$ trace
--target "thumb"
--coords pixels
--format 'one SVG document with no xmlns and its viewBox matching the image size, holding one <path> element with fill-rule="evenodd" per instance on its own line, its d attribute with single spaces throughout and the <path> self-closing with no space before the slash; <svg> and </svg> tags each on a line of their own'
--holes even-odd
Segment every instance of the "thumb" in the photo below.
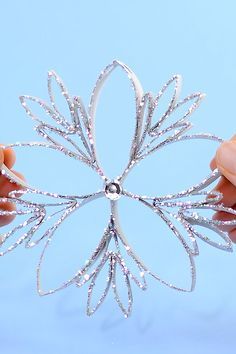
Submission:
<svg viewBox="0 0 236 354">
<path fill-rule="evenodd" d="M 217 166 L 220 171 L 232 184 L 236 186 L 236 140 L 230 140 L 222 143 L 216 152 L 215 161 Z"/>
</svg>

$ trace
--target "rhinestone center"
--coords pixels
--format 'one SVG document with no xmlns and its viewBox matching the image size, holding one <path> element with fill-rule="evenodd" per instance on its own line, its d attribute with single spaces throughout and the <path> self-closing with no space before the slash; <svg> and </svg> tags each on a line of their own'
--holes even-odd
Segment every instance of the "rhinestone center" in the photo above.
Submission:
<svg viewBox="0 0 236 354">
<path fill-rule="evenodd" d="M 120 184 L 116 181 L 110 181 L 112 182 L 108 182 L 105 186 L 105 194 L 108 199 L 112 200 L 116 200 L 120 198 L 122 190 Z"/>
</svg>

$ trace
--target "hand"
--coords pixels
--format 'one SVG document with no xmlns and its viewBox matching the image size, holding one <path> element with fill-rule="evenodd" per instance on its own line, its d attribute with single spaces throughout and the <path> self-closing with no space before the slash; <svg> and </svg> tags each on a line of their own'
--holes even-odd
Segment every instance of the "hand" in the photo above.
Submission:
<svg viewBox="0 0 236 354">
<path fill-rule="evenodd" d="M 217 150 L 215 156 L 211 162 L 210 166 L 212 170 L 218 168 L 223 175 L 217 185 L 214 189 L 222 193 L 224 198 L 220 201 L 223 202 L 225 206 L 231 207 L 236 210 L 236 134 L 230 140 L 222 143 Z M 219 220 L 230 220 L 235 219 L 235 216 L 222 212 L 217 212 L 213 218 Z M 225 227 L 224 230 L 228 232 L 230 237 L 234 243 L 236 240 L 236 229 L 235 225 L 230 227 Z"/>
<path fill-rule="evenodd" d="M 4 150 L 0 148 L 0 166 L 1 166 L 3 162 L 9 169 L 12 169 L 16 159 L 14 151 L 12 149 L 8 148 Z M 8 193 L 13 190 L 16 190 L 21 188 L 20 186 L 14 183 L 12 183 L 4 176 L 0 174 L 0 197 L 7 197 Z M 4 202 L 0 202 L 0 208 L 1 210 L 12 211 L 16 209 L 15 205 L 12 203 L 8 202 L 2 203 Z M 13 220 L 15 216 L 11 215 L 12 216 L 0 216 L 0 226 L 3 226 L 8 224 Z M 24 180 L 24 179 L 23 175 L 13 170 L 11 171 L 15 174 L 20 178 Z"/>
</svg>

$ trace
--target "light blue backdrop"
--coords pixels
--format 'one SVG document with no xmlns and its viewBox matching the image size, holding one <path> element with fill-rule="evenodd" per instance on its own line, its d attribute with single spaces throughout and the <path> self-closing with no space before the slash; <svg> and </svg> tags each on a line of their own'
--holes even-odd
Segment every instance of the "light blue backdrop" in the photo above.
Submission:
<svg viewBox="0 0 236 354">
<path fill-rule="evenodd" d="M 183 96 L 195 91 L 204 91 L 207 96 L 199 111 L 192 116 L 197 131 L 209 131 L 228 139 L 235 131 L 235 86 L 236 78 L 235 61 L 236 57 L 235 38 L 235 5 L 233 1 L 119 1 L 41 1 L 35 2 L 22 0 L 2 3 L 0 15 L 1 56 L 0 60 L 1 92 L 0 115 L 1 119 L 0 142 L 26 141 L 38 139 L 32 129 L 33 125 L 20 106 L 18 99 L 19 94 L 30 94 L 46 98 L 46 74 L 48 69 L 55 69 L 64 79 L 73 94 L 81 95 L 87 104 L 96 77 L 103 67 L 116 58 L 122 60 L 134 70 L 146 90 L 157 92 L 172 74 L 180 73 L 184 76 Z M 175 353 L 188 354 L 235 353 L 235 337 L 236 311 L 235 299 L 236 281 L 235 254 L 226 254 L 199 241 L 201 254 L 197 261 L 198 277 L 196 291 L 191 294 L 177 293 L 150 280 L 149 290 L 144 293 L 135 289 L 133 315 L 128 321 L 123 318 L 111 296 L 93 318 L 87 318 L 85 314 L 86 290 L 73 287 L 52 296 L 41 298 L 36 294 L 35 269 L 41 249 L 29 250 L 21 248 L 1 259 L 0 272 L 0 345 L 2 354 L 61 354 L 136 353 Z M 198 181 L 209 172 L 208 164 L 217 145 L 198 142 L 181 147 L 169 149 L 137 169 L 137 179 L 134 172 L 127 184 L 130 190 L 143 193 L 177 191 Z M 118 70 L 105 89 L 99 109 L 97 122 L 98 146 L 102 161 L 111 175 L 117 174 L 116 167 L 122 162 L 128 147 L 128 136 L 134 123 L 133 116 L 134 104 L 131 89 L 123 74 L 119 77 Z M 17 169 L 22 171 L 29 182 L 36 186 L 54 191 L 80 193 L 97 190 L 101 186 L 78 165 L 50 152 L 41 152 L 17 149 Z M 138 249 L 151 259 L 155 268 L 174 276 L 177 280 L 182 281 L 186 274 L 178 244 L 166 243 L 165 234 L 144 208 L 140 209 L 130 203 L 127 207 L 121 203 L 121 211 L 127 236 Z M 63 231 L 63 236 L 55 246 L 55 252 L 50 259 L 47 275 L 53 271 L 63 279 L 71 265 L 79 265 L 86 249 L 96 247 L 107 216 L 98 202 L 93 208 L 89 206 L 68 229 Z M 71 168 L 72 173 L 66 173 L 66 168 Z M 63 252 L 68 246 L 68 253 Z"/>
</svg>

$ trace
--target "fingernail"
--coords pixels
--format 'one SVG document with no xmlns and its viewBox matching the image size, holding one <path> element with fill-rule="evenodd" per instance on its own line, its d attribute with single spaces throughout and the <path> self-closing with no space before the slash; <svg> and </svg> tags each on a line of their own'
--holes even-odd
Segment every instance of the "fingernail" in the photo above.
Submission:
<svg viewBox="0 0 236 354">
<path fill-rule="evenodd" d="M 4 161 L 4 154 L 2 149 L 0 147 L 0 168 L 3 163 Z"/>
<path fill-rule="evenodd" d="M 230 140 L 234 140 L 235 142 L 236 138 L 236 134 L 234 134 L 231 138 Z"/>
<path fill-rule="evenodd" d="M 236 175 L 236 145 L 235 141 L 227 141 L 223 143 L 222 143 L 220 147 L 218 149 L 216 153 L 216 161 L 218 166 L 227 171 L 232 175 Z"/>
<path fill-rule="evenodd" d="M 235 243 L 236 243 L 236 229 L 232 230 L 230 233 L 229 231 L 229 236 L 231 240 Z"/>
<path fill-rule="evenodd" d="M 216 164 L 215 157 L 213 157 L 210 163 L 210 167 L 213 171 L 216 167 Z"/>
</svg>

